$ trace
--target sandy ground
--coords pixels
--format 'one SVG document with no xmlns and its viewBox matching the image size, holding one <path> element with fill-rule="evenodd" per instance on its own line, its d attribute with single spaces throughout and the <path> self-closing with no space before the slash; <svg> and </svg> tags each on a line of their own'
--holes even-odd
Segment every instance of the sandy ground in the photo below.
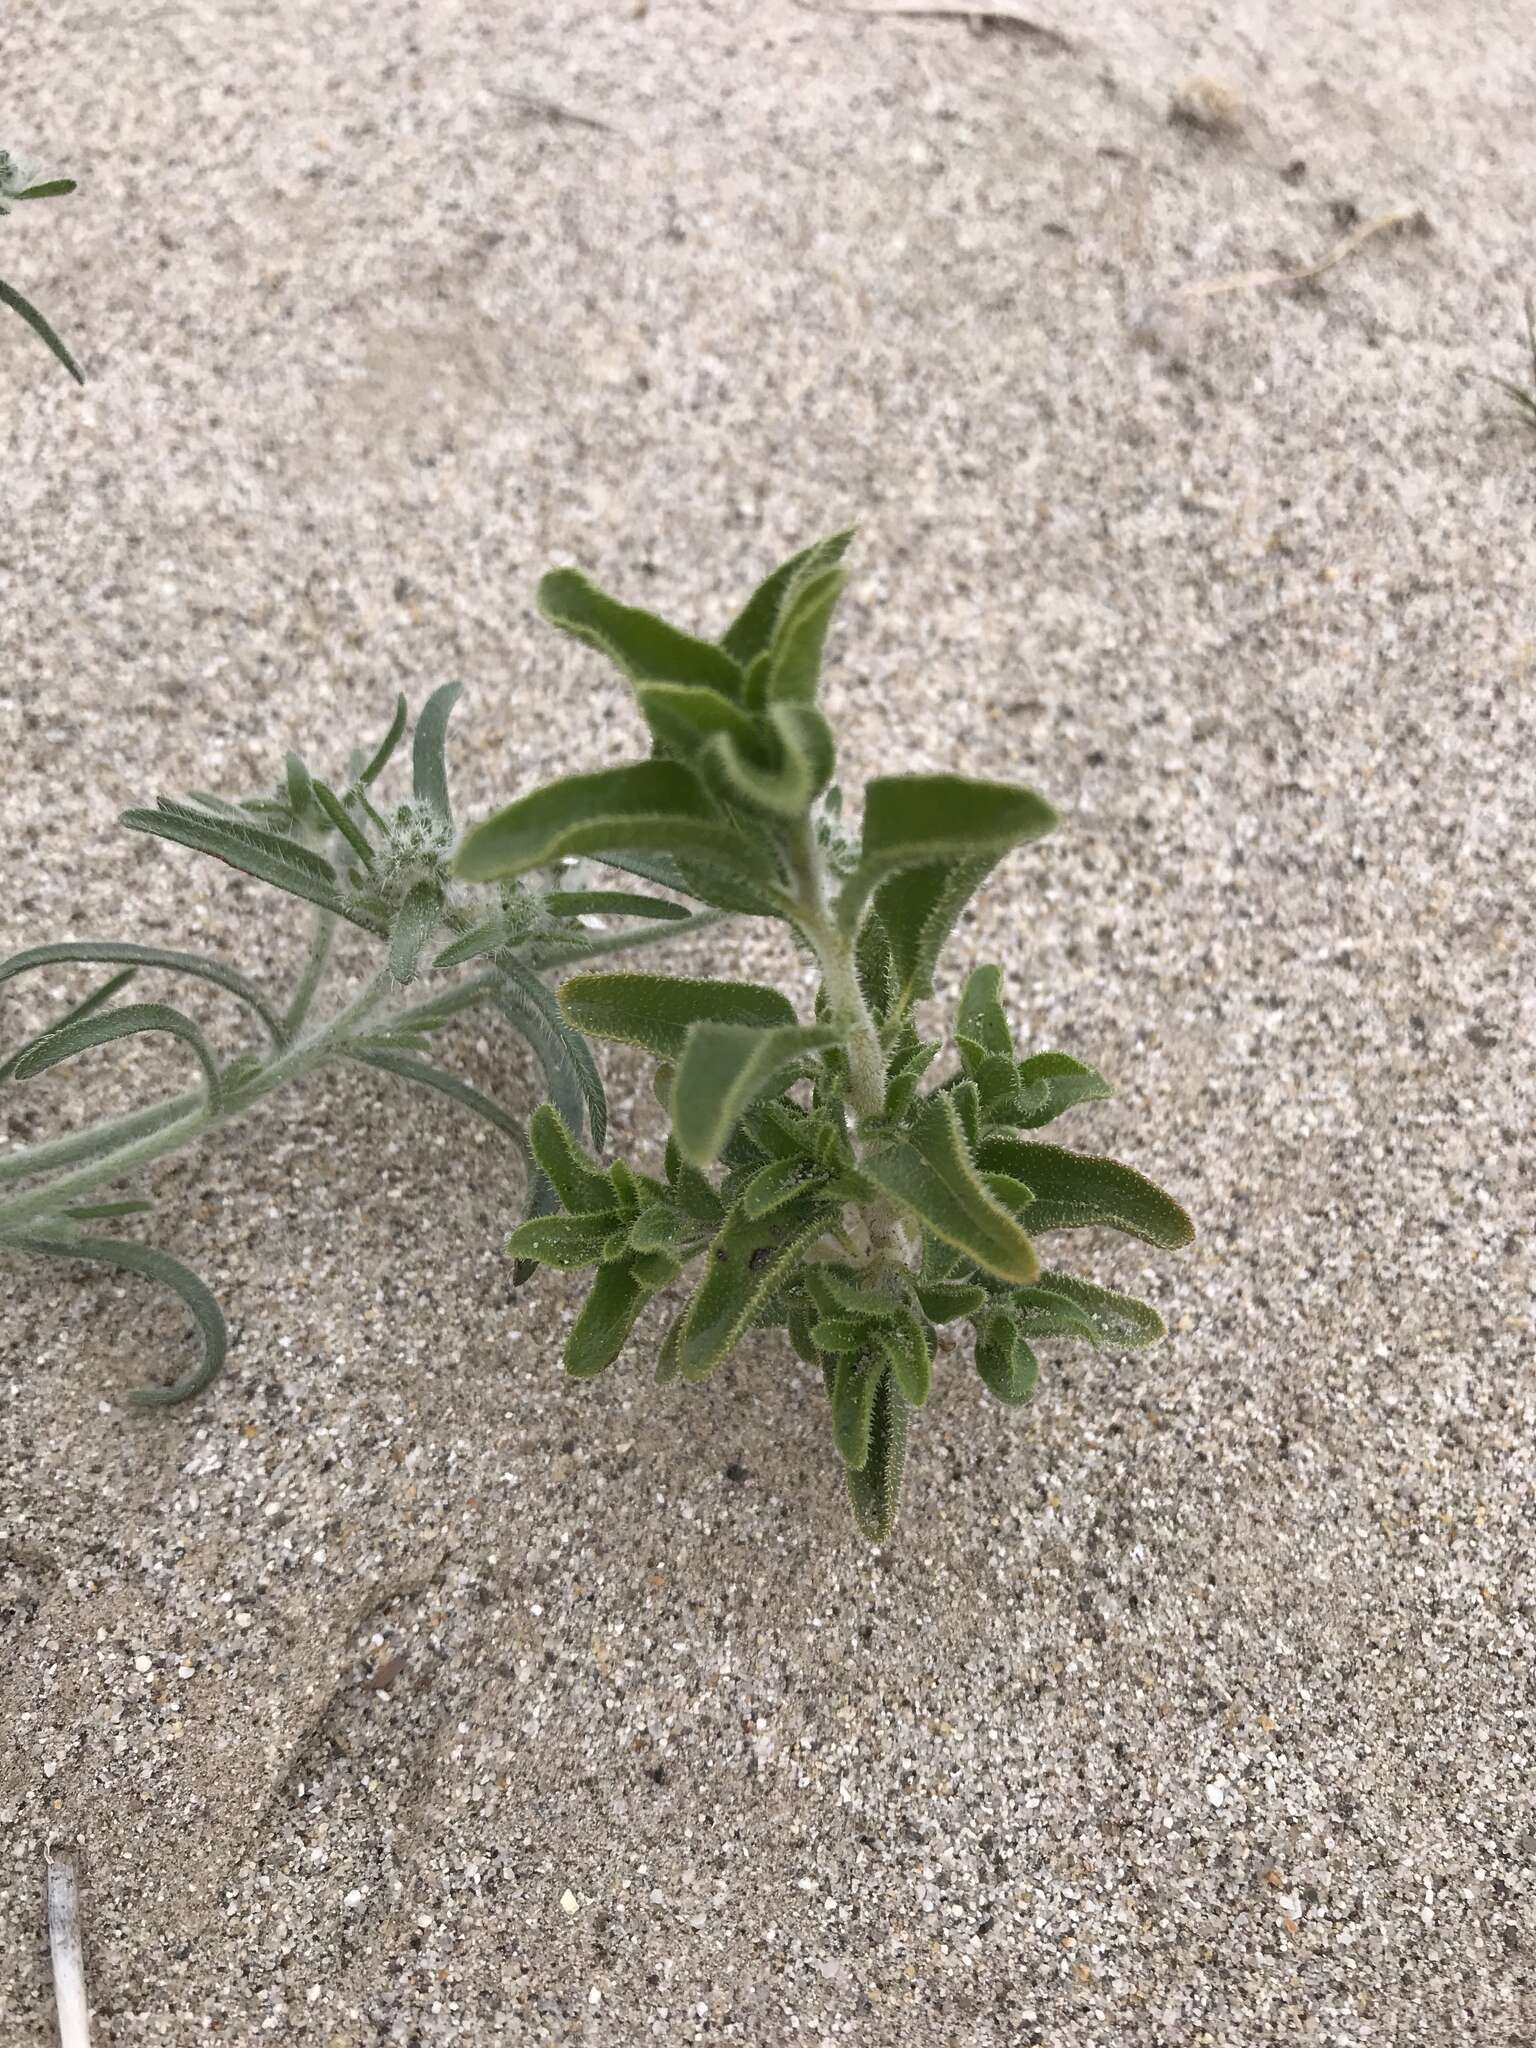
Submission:
<svg viewBox="0 0 1536 2048">
<path fill-rule="evenodd" d="M 81 1837 L 99 2039 L 957 2044 L 1527 2043 L 1536 2038 L 1531 1128 L 1536 442 L 1478 373 L 1519 371 L 1519 292 L 1531 273 L 1531 16 L 1512 0 L 1029 4 L 1072 42 L 757 1 L 520 9 L 469 0 L 144 3 L 19 14 L 5 38 L 7 139 L 83 179 L 79 198 L 0 227 L 4 264 L 82 353 L 82 395 L 13 320 L 0 325 L 5 404 L 0 948 L 88 933 L 198 943 L 283 974 L 303 936 L 299 910 L 113 822 L 158 789 L 257 787 L 295 740 L 323 761 L 378 725 L 396 687 L 468 686 L 452 760 L 467 807 L 637 745 L 619 684 L 530 616 L 536 573 L 566 558 L 705 626 L 784 551 L 853 518 L 864 527 L 829 679 L 850 784 L 880 766 L 989 766 L 1043 787 L 1065 827 L 994 880 L 953 966 L 1000 957 L 1028 1040 L 1093 1058 L 1123 1089 L 1068 1135 L 1130 1156 L 1184 1195 L 1203 1227 L 1193 1252 L 1152 1262 L 1106 1243 L 1097 1266 L 1153 1293 L 1175 1330 L 1160 1352 L 1055 1360 L 1032 1411 L 1007 1419 L 956 1362 L 917 1439 L 902 1541 L 876 1556 L 850 1537 L 818 1386 L 766 1341 L 705 1390 L 653 1391 L 641 1357 L 582 1388 L 556 1362 L 579 1290 L 557 1275 L 515 1298 L 497 1245 L 518 1198 L 512 1163 L 450 1112 L 348 1073 L 325 1077 L 159 1177 L 156 1237 L 209 1275 L 237 1337 L 229 1375 L 195 1411 L 131 1413 L 124 1391 L 187 1356 L 177 1315 L 84 1269 L 0 1269 L 0 2044 L 51 2040 L 40 1853 L 50 1831 Z M 1382 234 L 1309 286 L 1175 302 L 1184 284 L 1318 257 L 1356 222 L 1421 207 L 1430 232 Z M 13 1142 L 79 1116 L 84 1069 L 5 1092 Z M 1201 73 L 1242 94 L 1237 134 L 1169 125 L 1169 93 Z M 517 1054 L 471 1025 L 453 1043 L 461 1068 L 516 1100 L 531 1084 Z M 3 992 L 7 1041 L 82 982 Z M 638 1065 L 608 1059 L 617 1112 L 655 1138 Z M 725 955 L 745 971 L 793 973 L 782 950 L 739 930 Z M 129 1064 L 101 1054 L 90 1100 L 123 1103 Z M 233 1047 L 240 1021 L 212 997 L 198 1009 Z"/>
</svg>

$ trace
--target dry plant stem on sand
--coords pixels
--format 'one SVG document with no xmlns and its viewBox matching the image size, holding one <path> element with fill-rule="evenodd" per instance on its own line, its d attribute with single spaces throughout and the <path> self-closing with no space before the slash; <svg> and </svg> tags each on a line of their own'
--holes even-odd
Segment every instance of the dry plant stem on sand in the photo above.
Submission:
<svg viewBox="0 0 1536 2048">
<path fill-rule="evenodd" d="M 76 1853 L 66 1845 L 49 1845 L 46 1860 L 46 1903 L 49 1943 L 57 2009 L 59 2048 L 89 2048 L 89 2011 L 85 1981 Z"/>
</svg>

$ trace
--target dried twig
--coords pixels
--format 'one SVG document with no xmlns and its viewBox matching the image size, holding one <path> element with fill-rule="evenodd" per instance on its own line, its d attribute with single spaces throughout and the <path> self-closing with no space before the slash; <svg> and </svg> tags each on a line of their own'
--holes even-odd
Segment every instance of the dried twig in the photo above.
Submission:
<svg viewBox="0 0 1536 2048">
<path fill-rule="evenodd" d="M 1172 296 L 1182 300 L 1202 298 L 1235 291 L 1267 288 L 1304 282 L 1317 277 L 1339 264 L 1374 237 L 1390 230 L 1409 227 L 1427 231 L 1428 221 L 1421 208 L 1409 208 L 1383 214 L 1362 224 L 1335 244 L 1315 263 L 1292 269 L 1271 268 L 1244 272 L 1181 287 Z"/>
<path fill-rule="evenodd" d="M 857 5 L 833 5 L 824 11 L 861 15 L 871 18 L 912 18 L 966 23 L 978 34 L 993 32 L 1014 34 L 1059 52 L 1071 52 L 1075 46 L 1067 36 L 1057 29 L 1009 8 L 992 5 L 959 5 L 951 7 L 915 4 L 905 4 L 905 0 L 893 0 L 893 4 Z"/>
<path fill-rule="evenodd" d="M 76 1858 L 72 1851 L 49 1844 L 47 1851 L 47 1918 L 58 2015 L 60 2048 L 89 2048 L 89 2017 L 84 1974 Z"/>
<path fill-rule="evenodd" d="M 497 97 L 517 104 L 527 114 L 555 125 L 574 125 L 605 133 L 615 132 L 611 123 L 539 96 L 507 88 L 493 87 L 489 89 Z"/>
</svg>

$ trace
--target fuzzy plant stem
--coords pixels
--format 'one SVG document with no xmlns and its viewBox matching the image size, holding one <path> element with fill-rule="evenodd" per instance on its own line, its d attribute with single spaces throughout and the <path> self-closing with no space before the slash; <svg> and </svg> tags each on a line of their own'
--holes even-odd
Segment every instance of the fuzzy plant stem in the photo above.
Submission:
<svg viewBox="0 0 1536 2048">
<path fill-rule="evenodd" d="M 858 979 L 855 940 L 841 930 L 828 899 L 825 866 L 812 823 L 807 819 L 800 824 L 790 850 L 795 881 L 794 918 L 821 967 L 827 999 L 834 1022 L 847 1033 L 850 1097 L 855 1114 L 862 1121 L 877 1117 L 883 1112 L 888 1078 L 884 1048 Z"/>
<path fill-rule="evenodd" d="M 392 985 L 388 969 L 374 976 L 355 1000 L 330 1021 L 275 1055 L 227 1090 L 216 1108 L 204 1093 L 191 1094 L 65 1142 L 83 1145 L 93 1137 L 108 1137 L 108 1147 L 80 1168 L 0 1204 L 0 1239 L 25 1234 L 62 1207 L 190 1143 L 275 1090 L 346 1051 L 348 1041 L 386 998 Z M 30 1174 L 64 1162 L 59 1147 L 39 1148 L 6 1163 L 16 1172 Z M 468 1007 L 486 991 L 490 977 L 478 977 L 452 993 L 451 1008 Z M 440 1018 L 451 1001 L 439 997 L 435 1004 L 420 1006 Z M 414 1013 L 408 1010 L 391 1019 L 395 1026 L 408 1026 Z"/>
</svg>

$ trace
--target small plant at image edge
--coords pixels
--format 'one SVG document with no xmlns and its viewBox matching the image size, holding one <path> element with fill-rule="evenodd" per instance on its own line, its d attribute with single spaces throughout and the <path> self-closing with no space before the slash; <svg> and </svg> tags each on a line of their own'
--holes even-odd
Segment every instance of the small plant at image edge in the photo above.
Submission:
<svg viewBox="0 0 1536 2048">
<path fill-rule="evenodd" d="M 9 215 L 16 204 L 69 195 L 77 189 L 72 179 L 37 180 L 9 151 L 0 148 L 0 216 Z M 75 380 L 83 385 L 85 380 L 72 354 L 50 324 L 37 308 L 4 280 L 0 278 L 0 304 L 17 313 L 43 342 Z"/>
<path fill-rule="evenodd" d="M 0 984 L 30 972 L 88 963 L 115 969 L 103 985 L 0 1064 L 0 1080 L 23 1084 L 88 1050 L 139 1033 L 166 1033 L 184 1043 L 200 1071 L 196 1087 L 54 1140 L 0 1154 L 0 1251 L 97 1262 L 159 1281 L 183 1301 L 202 1337 L 200 1361 L 171 1385 L 137 1389 L 129 1398 L 142 1405 L 170 1405 L 202 1392 L 222 1367 L 228 1341 L 223 1315 L 205 1285 L 179 1262 L 151 1246 L 101 1233 L 101 1226 L 151 1209 L 148 1198 L 104 1192 L 236 1118 L 279 1089 L 333 1060 L 352 1060 L 438 1092 L 497 1128 L 534 1173 L 522 1124 L 480 1090 L 424 1057 L 440 1028 L 473 1008 L 495 1013 L 532 1047 L 563 1127 L 602 1145 L 607 1117 L 602 1085 L 587 1044 L 562 1015 L 543 974 L 607 951 L 653 944 L 716 919 L 655 896 L 581 886 L 579 873 L 554 871 L 487 889 L 459 882 L 449 870 L 454 837 L 444 745 L 458 686 L 450 684 L 430 697 L 414 727 L 411 796 L 391 806 L 378 799 L 377 781 L 408 729 L 404 696 L 379 747 L 353 756 L 344 779 L 329 784 L 291 752 L 278 788 L 238 803 L 205 793 L 123 813 L 124 825 L 204 853 L 309 904 L 314 932 L 297 982 L 285 1002 L 224 961 L 156 946 L 88 940 L 37 946 L 0 962 Z M 221 1059 L 193 1017 L 161 1001 L 116 1003 L 127 983 L 148 971 L 209 983 L 242 1004 L 264 1044 Z M 377 942 L 383 957 L 361 988 L 334 995 L 333 945 L 341 924 L 357 928 Z"/>
<path fill-rule="evenodd" d="M 1044 1338 L 1137 1347 L 1165 1334 L 1154 1308 L 1041 1259 L 1038 1240 L 1081 1227 L 1113 1228 L 1165 1249 L 1189 1243 L 1193 1225 L 1178 1203 L 1129 1166 L 1067 1150 L 1034 1135 L 1068 1110 L 1112 1093 L 1097 1072 L 1059 1051 L 1017 1054 L 991 965 L 970 974 L 953 1023 L 954 1067 L 930 1079 L 945 1046 L 920 1034 L 914 1014 L 964 906 L 1003 856 L 1052 829 L 1054 813 L 1031 789 L 951 774 L 891 775 L 869 782 L 857 837 L 841 821 L 833 734 L 817 700 L 823 644 L 844 579 L 845 533 L 798 554 L 765 581 L 719 641 L 700 640 L 604 594 L 573 569 L 547 575 L 538 596 L 547 619 L 611 658 L 631 682 L 653 744 L 650 759 L 556 781 L 499 811 L 466 835 L 455 865 L 469 880 L 507 882 L 560 858 L 596 855 L 714 907 L 787 922 L 814 958 L 821 978 L 811 1019 L 801 1019 L 780 989 L 737 981 L 583 972 L 563 983 L 559 1004 L 572 1028 L 647 1051 L 671 1125 L 661 1177 L 592 1157 L 558 1104 L 538 1109 L 530 1127 L 542 1208 L 511 1235 L 514 1258 L 596 1273 L 564 1351 L 568 1373 L 590 1378 L 615 1361 L 645 1305 L 696 1267 L 690 1293 L 660 1340 L 657 1381 L 706 1381 L 753 1329 L 775 1327 L 822 1377 L 857 1525 L 872 1542 L 887 1538 L 897 1515 L 911 1419 L 929 1400 L 941 1327 L 968 1323 L 982 1385 L 1010 1407 L 1030 1399 Z"/>
<path fill-rule="evenodd" d="M 1536 294 L 1527 293 L 1524 304 L 1527 345 L 1530 362 L 1531 385 L 1524 386 L 1496 374 L 1486 378 L 1505 392 L 1521 409 L 1521 418 L 1527 427 L 1536 432 Z"/>
</svg>

